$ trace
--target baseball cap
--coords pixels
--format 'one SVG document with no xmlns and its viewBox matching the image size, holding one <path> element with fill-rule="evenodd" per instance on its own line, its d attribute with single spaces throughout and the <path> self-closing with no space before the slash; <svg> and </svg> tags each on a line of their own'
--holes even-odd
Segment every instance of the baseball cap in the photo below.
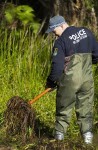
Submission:
<svg viewBox="0 0 98 150">
<path fill-rule="evenodd" d="M 65 21 L 64 17 L 63 17 L 59 15 L 55 16 L 51 18 L 50 18 L 49 22 L 49 26 L 47 30 L 46 29 L 46 33 L 50 33 L 51 32 L 57 27 L 64 23 L 65 23 Z"/>
</svg>

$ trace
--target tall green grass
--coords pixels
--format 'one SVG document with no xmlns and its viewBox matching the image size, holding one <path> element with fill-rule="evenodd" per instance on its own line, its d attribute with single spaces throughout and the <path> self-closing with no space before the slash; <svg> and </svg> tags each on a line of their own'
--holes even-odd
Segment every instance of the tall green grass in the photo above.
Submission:
<svg viewBox="0 0 98 150">
<path fill-rule="evenodd" d="M 52 39 L 51 37 L 44 38 L 44 37 L 35 38 L 33 34 L 29 29 L 17 31 L 15 30 L 9 32 L 9 31 L 5 29 L 4 31 L 0 31 L 0 82 L 0 118 L 1 118 L 0 122 L 4 121 L 3 120 L 3 113 L 6 108 L 7 101 L 13 96 L 16 95 L 28 100 L 33 98 L 45 89 L 45 84 L 47 76 L 49 72 L 50 66 L 50 55 L 51 51 Z M 44 100 L 36 103 L 38 104 L 34 104 L 34 107 L 36 107 L 36 111 L 38 112 L 40 116 L 45 116 L 45 114 L 49 117 L 49 106 L 53 100 L 49 103 L 49 95 L 51 95 L 52 94 L 48 94 L 48 95 L 41 99 Z M 53 111 L 50 111 L 50 118 L 52 117 L 51 112 Z M 45 117 L 44 118 L 40 120 L 46 120 Z"/>
</svg>

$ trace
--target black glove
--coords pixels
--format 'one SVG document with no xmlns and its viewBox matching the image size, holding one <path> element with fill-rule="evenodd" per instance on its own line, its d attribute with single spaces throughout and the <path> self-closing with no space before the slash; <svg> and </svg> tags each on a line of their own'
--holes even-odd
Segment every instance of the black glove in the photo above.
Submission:
<svg viewBox="0 0 98 150">
<path fill-rule="evenodd" d="M 48 88 L 55 89 L 57 85 L 57 83 L 52 81 L 49 79 L 48 78 L 46 84 L 45 88 Z"/>
</svg>

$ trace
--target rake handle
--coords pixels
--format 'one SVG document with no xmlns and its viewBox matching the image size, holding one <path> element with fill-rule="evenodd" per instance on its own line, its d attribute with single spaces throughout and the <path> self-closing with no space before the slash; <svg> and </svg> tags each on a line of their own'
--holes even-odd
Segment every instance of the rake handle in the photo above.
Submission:
<svg viewBox="0 0 98 150">
<path fill-rule="evenodd" d="M 47 89 L 41 93 L 33 99 L 28 102 L 30 104 L 32 104 L 41 97 L 51 90 L 51 88 L 49 88 Z"/>
</svg>

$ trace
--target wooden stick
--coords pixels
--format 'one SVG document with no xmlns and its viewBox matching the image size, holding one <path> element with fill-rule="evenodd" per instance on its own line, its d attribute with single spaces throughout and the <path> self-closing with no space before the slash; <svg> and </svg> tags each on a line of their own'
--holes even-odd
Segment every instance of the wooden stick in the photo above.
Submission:
<svg viewBox="0 0 98 150">
<path fill-rule="evenodd" d="M 36 101 L 41 97 L 51 90 L 51 88 L 49 88 L 47 89 L 41 93 L 33 99 L 28 102 L 30 104 L 32 104 Z"/>
</svg>

